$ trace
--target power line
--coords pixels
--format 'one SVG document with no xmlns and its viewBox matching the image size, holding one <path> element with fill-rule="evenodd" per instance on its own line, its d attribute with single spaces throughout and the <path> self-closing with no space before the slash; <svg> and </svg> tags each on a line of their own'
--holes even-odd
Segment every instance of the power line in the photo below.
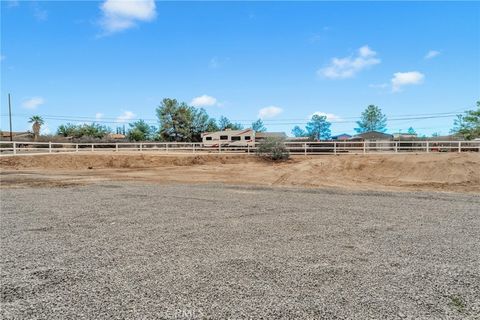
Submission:
<svg viewBox="0 0 480 320">
<path fill-rule="evenodd" d="M 115 118 L 109 118 L 107 117 L 99 119 L 91 117 L 79 116 L 42 115 L 43 118 L 49 120 L 80 122 L 91 122 L 107 124 L 115 124 L 120 125 L 126 123 L 140 120 L 140 118 L 133 118 L 128 121 L 124 120 L 120 121 Z M 441 113 L 413 114 L 388 117 L 388 121 L 402 121 L 419 120 L 443 118 L 449 118 L 457 116 L 457 113 L 451 112 L 443 112 Z M 262 120 L 265 124 L 270 126 L 275 125 L 295 125 L 306 124 L 311 120 L 307 119 L 279 119 L 275 120 L 271 119 Z M 343 117 L 337 120 L 331 120 L 330 123 L 356 123 L 356 120 L 347 120 L 350 119 L 361 119 L 361 117 Z M 158 119 L 149 119 L 147 118 L 142 120 L 149 124 L 158 124 Z M 256 120 L 230 120 L 234 122 L 239 122 L 242 124 L 249 124 Z M 16 114 L 12 117 L 20 117 L 27 118 L 30 116 L 23 114 Z M 1 117 L 5 117 L 9 115 L 2 114 Z"/>
</svg>

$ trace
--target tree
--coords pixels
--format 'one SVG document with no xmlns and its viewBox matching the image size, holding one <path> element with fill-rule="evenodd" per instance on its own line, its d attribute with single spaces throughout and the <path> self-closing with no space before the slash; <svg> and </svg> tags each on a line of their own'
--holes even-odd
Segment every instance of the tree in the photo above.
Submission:
<svg viewBox="0 0 480 320">
<path fill-rule="evenodd" d="M 175 99 L 165 98 L 157 108 L 156 111 L 160 124 L 159 133 L 162 139 L 168 141 L 191 141 L 192 113 L 192 109 L 184 103 L 180 103 Z"/>
<path fill-rule="evenodd" d="M 143 120 L 139 120 L 129 124 L 130 128 L 128 131 L 127 136 L 128 139 L 134 141 L 141 141 L 152 140 L 156 131 L 155 127 L 148 124 Z"/>
<path fill-rule="evenodd" d="M 362 133 L 372 131 L 386 132 L 386 123 L 387 119 L 385 115 L 384 115 L 379 107 L 374 105 L 369 105 L 361 115 L 361 120 L 357 122 L 358 128 L 354 128 L 357 133 Z"/>
<path fill-rule="evenodd" d="M 331 135 L 331 131 L 330 129 L 331 123 L 326 120 L 326 116 L 322 116 L 315 114 L 311 118 L 310 122 L 307 123 L 306 128 L 307 133 L 310 138 L 316 140 L 325 140 L 330 139 Z"/>
<path fill-rule="evenodd" d="M 215 119 L 209 117 L 206 111 L 202 108 L 196 109 L 192 107 L 191 110 L 192 115 L 191 132 L 190 137 L 191 135 L 191 141 L 198 142 L 202 141 L 202 136 L 201 138 L 202 133 L 207 132 L 218 131 L 219 129 L 216 123 Z"/>
<path fill-rule="evenodd" d="M 415 135 L 417 134 L 413 127 L 409 127 L 407 131 L 408 134 L 411 135 Z"/>
<path fill-rule="evenodd" d="M 295 126 L 292 130 L 292 134 L 296 137 L 304 137 L 308 136 L 307 132 L 298 126 Z"/>
<path fill-rule="evenodd" d="M 41 127 L 44 123 L 44 121 L 42 117 L 38 115 L 35 115 L 31 117 L 30 116 L 29 123 L 32 123 L 32 130 L 34 134 L 34 140 L 38 140 L 37 139 L 40 134 Z"/>
<path fill-rule="evenodd" d="M 260 119 L 259 119 L 252 123 L 252 129 L 257 132 L 265 132 L 267 130 L 263 123 L 264 122 Z"/>
<path fill-rule="evenodd" d="M 156 110 L 160 125 L 159 132 L 161 139 L 168 141 L 184 141 L 188 142 L 192 141 L 197 142 L 201 141 L 201 134 L 204 132 L 216 131 L 219 129 L 216 123 L 215 119 L 209 117 L 207 113 L 204 109 L 197 109 L 184 103 L 180 103 L 175 99 L 165 98 Z"/>
<path fill-rule="evenodd" d="M 90 124 L 73 125 L 73 124 L 68 123 L 65 125 L 60 125 L 57 130 L 57 134 L 62 136 L 69 137 L 78 138 L 85 137 L 98 138 L 102 138 L 111 132 L 111 129 L 106 126 L 94 123 Z"/>
<path fill-rule="evenodd" d="M 67 124 L 63 124 L 58 127 L 57 130 L 57 135 L 58 135 L 66 137 L 75 137 L 77 133 L 78 129 L 76 125 L 68 123 Z"/>
<path fill-rule="evenodd" d="M 463 115 L 457 115 L 457 119 L 454 122 L 454 127 L 451 131 L 452 133 L 460 135 L 467 140 L 471 140 L 480 137 L 480 101 L 476 101 L 477 109 L 475 110 L 470 110 L 466 111 Z"/>
<path fill-rule="evenodd" d="M 218 126 L 220 130 L 230 129 L 233 130 L 239 130 L 243 129 L 243 126 L 241 124 L 237 123 L 232 123 L 229 119 L 224 116 L 221 116 L 219 120 L 219 124 Z"/>
</svg>

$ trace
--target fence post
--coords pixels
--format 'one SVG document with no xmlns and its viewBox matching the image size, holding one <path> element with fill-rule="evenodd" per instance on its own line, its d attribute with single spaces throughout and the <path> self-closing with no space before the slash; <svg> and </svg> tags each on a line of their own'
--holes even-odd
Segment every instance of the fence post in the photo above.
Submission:
<svg viewBox="0 0 480 320">
<path fill-rule="evenodd" d="M 307 145 L 308 144 L 304 143 L 304 155 L 307 156 Z"/>
<path fill-rule="evenodd" d="M 94 152 L 94 144 L 92 143 L 91 147 L 91 151 Z"/>
<path fill-rule="evenodd" d="M 192 146 L 193 150 L 194 155 L 195 153 L 195 143 L 193 143 L 193 148 Z"/>
<path fill-rule="evenodd" d="M 49 142 L 49 153 L 52 153 L 52 144 L 53 143 Z"/>
<path fill-rule="evenodd" d="M 119 146 L 117 142 L 115 145 L 115 151 L 118 152 L 118 148 Z"/>
<path fill-rule="evenodd" d="M 78 152 L 79 150 L 79 146 L 80 145 L 76 144 L 76 150 L 74 151 Z"/>
<path fill-rule="evenodd" d="M 430 150 L 428 149 L 430 149 L 429 145 L 429 141 L 426 141 L 426 151 L 428 154 Z"/>
<path fill-rule="evenodd" d="M 398 142 L 395 142 L 395 153 L 398 153 Z"/>
<path fill-rule="evenodd" d="M 250 154 L 250 146 L 247 142 L 247 154 Z"/>
<path fill-rule="evenodd" d="M 338 153 L 336 151 L 336 142 L 334 142 L 334 154 Z"/>
<path fill-rule="evenodd" d="M 461 141 L 458 141 L 458 153 L 461 153 Z"/>
<path fill-rule="evenodd" d="M 168 152 L 168 143 L 165 143 L 165 150 L 167 154 Z"/>
<path fill-rule="evenodd" d="M 221 153 L 221 142 L 219 142 L 219 153 Z"/>
<path fill-rule="evenodd" d="M 13 142 L 13 154 L 15 155 L 17 153 L 16 148 L 16 142 Z"/>
<path fill-rule="evenodd" d="M 143 151 L 143 145 L 144 144 L 140 143 L 140 151 Z"/>
<path fill-rule="evenodd" d="M 367 153 L 366 152 L 366 143 L 368 142 L 364 141 L 363 144 L 363 154 Z"/>
</svg>

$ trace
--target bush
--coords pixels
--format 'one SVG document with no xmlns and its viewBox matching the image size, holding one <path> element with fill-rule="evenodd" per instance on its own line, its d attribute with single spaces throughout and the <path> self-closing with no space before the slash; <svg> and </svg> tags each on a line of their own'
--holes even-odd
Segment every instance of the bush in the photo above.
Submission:
<svg viewBox="0 0 480 320">
<path fill-rule="evenodd" d="M 257 147 L 256 152 L 257 156 L 270 160 L 274 161 L 287 160 L 289 157 L 289 153 L 282 138 L 269 137 L 262 141 L 261 141 Z"/>
</svg>

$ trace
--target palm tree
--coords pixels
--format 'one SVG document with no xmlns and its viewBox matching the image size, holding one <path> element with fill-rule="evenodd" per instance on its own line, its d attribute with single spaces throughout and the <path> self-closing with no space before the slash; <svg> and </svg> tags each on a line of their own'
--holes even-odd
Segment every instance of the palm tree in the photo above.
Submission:
<svg viewBox="0 0 480 320">
<path fill-rule="evenodd" d="M 42 117 L 38 115 L 34 115 L 29 119 L 29 123 L 32 123 L 32 128 L 34 135 L 34 140 L 37 140 L 38 136 L 39 136 L 41 127 L 44 123 L 44 121 Z"/>
</svg>

